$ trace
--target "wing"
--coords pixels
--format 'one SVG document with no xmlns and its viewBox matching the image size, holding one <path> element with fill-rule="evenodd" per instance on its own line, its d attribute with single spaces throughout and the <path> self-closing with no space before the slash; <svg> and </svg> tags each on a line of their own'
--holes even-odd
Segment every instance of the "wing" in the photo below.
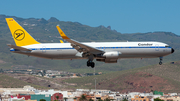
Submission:
<svg viewBox="0 0 180 101">
<path fill-rule="evenodd" d="M 60 28 L 59 26 L 56 26 L 62 38 L 72 44 L 71 45 L 71 46 L 81 53 L 81 52 L 85 53 L 98 54 L 104 53 L 104 51 L 98 49 L 87 45 L 74 40 L 67 37 L 64 33 Z"/>
</svg>

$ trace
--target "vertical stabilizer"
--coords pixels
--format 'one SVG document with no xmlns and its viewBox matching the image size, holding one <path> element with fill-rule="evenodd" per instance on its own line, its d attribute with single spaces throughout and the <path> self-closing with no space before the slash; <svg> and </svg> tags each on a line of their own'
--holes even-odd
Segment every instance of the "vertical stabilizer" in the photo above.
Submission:
<svg viewBox="0 0 180 101">
<path fill-rule="evenodd" d="M 24 46 L 34 44 L 41 44 L 35 40 L 26 30 L 22 27 L 12 18 L 6 18 L 6 21 L 8 25 L 14 40 L 17 46 Z"/>
</svg>

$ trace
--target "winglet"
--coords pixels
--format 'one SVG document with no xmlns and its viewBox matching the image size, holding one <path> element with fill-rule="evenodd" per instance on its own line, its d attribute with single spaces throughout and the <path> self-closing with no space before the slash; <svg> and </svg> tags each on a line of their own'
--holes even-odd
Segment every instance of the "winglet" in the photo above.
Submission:
<svg viewBox="0 0 180 101">
<path fill-rule="evenodd" d="M 60 43 L 64 43 L 61 39 L 60 42 Z"/>
<path fill-rule="evenodd" d="M 61 27 L 57 26 L 56 27 L 60 34 L 63 39 L 71 39 L 69 38 L 68 38 L 60 28 Z"/>
</svg>

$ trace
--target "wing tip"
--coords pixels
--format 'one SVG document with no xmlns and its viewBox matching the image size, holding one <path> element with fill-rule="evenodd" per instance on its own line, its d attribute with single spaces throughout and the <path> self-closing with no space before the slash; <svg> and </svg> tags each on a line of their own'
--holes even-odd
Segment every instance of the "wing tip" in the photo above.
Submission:
<svg viewBox="0 0 180 101">
<path fill-rule="evenodd" d="M 60 35 L 63 39 L 71 39 L 69 38 L 65 35 L 65 34 L 60 28 L 58 25 L 56 27 Z"/>
</svg>

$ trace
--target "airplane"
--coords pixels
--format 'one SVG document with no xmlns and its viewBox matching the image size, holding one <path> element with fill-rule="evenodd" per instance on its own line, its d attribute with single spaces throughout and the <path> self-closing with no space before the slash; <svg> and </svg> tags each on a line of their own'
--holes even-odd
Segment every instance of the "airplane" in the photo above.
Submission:
<svg viewBox="0 0 180 101">
<path fill-rule="evenodd" d="M 98 61 L 108 63 L 117 63 L 118 58 L 119 59 L 126 58 L 158 58 L 160 59 L 159 66 L 160 64 L 161 66 L 163 57 L 173 53 L 174 49 L 172 48 L 167 44 L 160 42 L 153 42 L 149 41 L 145 42 L 88 42 L 82 43 L 75 40 L 71 39 L 65 35 L 65 33 L 61 30 L 59 26 L 56 26 L 58 31 L 63 39 L 70 43 L 63 43 L 61 40 L 61 43 L 41 43 L 37 41 L 21 26 L 12 18 L 6 18 L 6 21 L 8 25 L 16 45 L 9 44 L 7 45 L 11 48 L 10 50 L 11 52 L 21 54 L 43 58 L 52 59 L 88 59 L 87 64 L 88 68 L 89 66 L 93 68 L 95 67 L 95 63 L 93 61 L 95 58 L 97 62 Z"/>
</svg>

